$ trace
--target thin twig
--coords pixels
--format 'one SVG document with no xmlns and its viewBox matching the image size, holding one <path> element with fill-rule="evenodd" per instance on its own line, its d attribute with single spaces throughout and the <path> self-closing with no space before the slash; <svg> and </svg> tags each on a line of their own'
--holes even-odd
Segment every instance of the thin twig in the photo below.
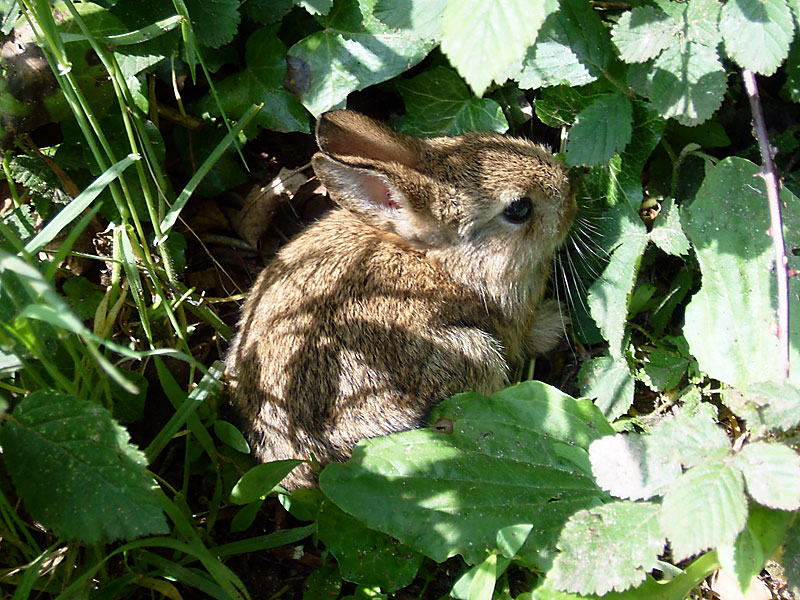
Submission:
<svg viewBox="0 0 800 600">
<path fill-rule="evenodd" d="M 760 101 L 755 75 L 751 70 L 743 69 L 742 73 L 751 108 L 755 135 L 759 145 L 762 158 L 762 169 L 759 175 L 765 180 L 771 220 L 769 232 L 772 238 L 775 258 L 778 298 L 778 336 L 780 343 L 780 365 L 784 376 L 788 379 L 790 366 L 789 351 L 789 308 L 788 271 L 783 232 L 778 178 L 774 167 L 763 113 Z"/>
</svg>

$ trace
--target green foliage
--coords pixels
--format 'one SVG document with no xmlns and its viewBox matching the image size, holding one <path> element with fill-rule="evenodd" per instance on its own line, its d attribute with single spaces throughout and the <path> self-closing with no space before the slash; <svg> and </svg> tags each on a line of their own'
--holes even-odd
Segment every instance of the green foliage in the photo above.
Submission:
<svg viewBox="0 0 800 600">
<path fill-rule="evenodd" d="M 720 567 L 745 591 L 770 558 L 780 555 L 790 589 L 800 593 L 800 460 L 795 446 L 800 419 L 800 242 L 797 133 L 800 129 L 800 5 L 784 0 L 661 0 L 599 10 L 587 0 L 252 0 L 61 3 L 0 1 L 0 30 L 17 36 L 0 58 L 1 189 L 0 208 L 0 535 L 4 542 L 0 581 L 18 597 L 131 598 L 149 594 L 237 599 L 267 594 L 249 572 L 250 554 L 302 543 L 278 556 L 320 553 L 307 564 L 291 560 L 295 595 L 307 598 L 385 598 L 406 587 L 410 596 L 470 599 L 680 598 Z M 563 158 L 580 176 L 581 212 L 563 264 L 573 265 L 557 292 L 572 314 L 581 374 L 565 383 L 586 397 L 576 399 L 540 382 L 525 382 L 487 397 L 464 393 L 438 405 L 425 428 L 360 442 L 348 463 L 328 465 L 320 474 L 321 490 L 284 491 L 278 484 L 301 460 L 252 465 L 249 442 L 220 409 L 222 368 L 214 359 L 232 333 L 215 300 L 198 284 L 196 240 L 226 237 L 186 226 L 204 198 L 235 198 L 262 161 L 281 167 L 281 152 L 311 131 L 313 116 L 347 104 L 383 116 L 405 133 L 432 136 L 477 130 L 539 133 L 544 125 L 561 131 Z M 779 361 L 775 248 L 759 149 L 750 135 L 751 111 L 738 74 L 742 68 L 757 72 L 778 174 L 789 279 L 791 376 L 784 378 Z M 301 525 L 287 523 L 274 497 Z M 269 149 L 258 145 L 266 128 Z"/>
</svg>

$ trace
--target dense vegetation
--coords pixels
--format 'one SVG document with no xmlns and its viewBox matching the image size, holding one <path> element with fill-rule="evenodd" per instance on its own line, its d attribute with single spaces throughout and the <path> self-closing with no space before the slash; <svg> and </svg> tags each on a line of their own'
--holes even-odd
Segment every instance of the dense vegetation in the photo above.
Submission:
<svg viewBox="0 0 800 600">
<path fill-rule="evenodd" d="M 0 65 L 1 172 L 0 177 L 0 589 L 12 598 L 460 598 L 684 598 L 719 568 L 742 591 L 768 577 L 798 594 L 800 575 L 800 458 L 796 452 L 800 409 L 800 64 L 799 0 L 634 0 L 629 3 L 577 0 L 100 0 L 96 3 L 0 0 L 0 26 L 5 37 Z M 489 398 L 467 393 L 443 402 L 430 419 L 453 422 L 450 435 L 426 429 L 363 441 L 350 461 L 323 469 L 320 489 L 286 494 L 276 486 L 294 461 L 254 466 L 246 440 L 225 416 L 221 357 L 249 277 L 282 233 L 281 220 L 315 195 L 307 164 L 314 116 L 344 104 L 374 115 L 415 136 L 481 129 L 545 138 L 581 176 L 581 217 L 555 268 L 553 292 L 571 311 L 570 343 L 539 372 L 561 388 L 526 380 Z M 273 182 L 244 200 L 254 183 Z M 263 237 L 270 215 L 278 232 Z"/>
</svg>

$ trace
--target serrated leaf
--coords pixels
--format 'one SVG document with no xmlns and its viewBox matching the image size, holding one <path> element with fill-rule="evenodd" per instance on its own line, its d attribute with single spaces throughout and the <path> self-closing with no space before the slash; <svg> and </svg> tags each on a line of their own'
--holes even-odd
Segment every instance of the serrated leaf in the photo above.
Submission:
<svg viewBox="0 0 800 600">
<path fill-rule="evenodd" d="M 566 161 L 569 166 L 587 165 L 592 166 L 607 162 L 613 155 L 622 151 L 631 140 L 633 109 L 630 99 L 620 92 L 600 96 L 577 115 L 575 123 L 569 133 L 569 143 L 566 154 Z"/>
<path fill-rule="evenodd" d="M 716 48 L 722 40 L 722 36 L 719 30 L 719 20 L 722 4 L 716 0 L 694 0 L 682 4 L 682 19 L 685 25 L 686 39 L 706 46 L 710 48 Z"/>
<path fill-rule="evenodd" d="M 492 81 L 497 80 L 499 84 L 507 77 L 509 67 L 523 58 L 528 47 L 532 45 L 546 17 L 557 9 L 557 4 L 552 0 L 537 0 L 533 2 L 522 0 L 462 0 L 448 2 L 443 15 L 441 48 L 452 64 L 480 97 Z"/>
<path fill-rule="evenodd" d="M 680 462 L 665 454 L 657 452 L 650 437 L 633 434 L 620 434 L 613 436 L 607 436 L 592 443 L 590 450 L 590 458 L 594 476 L 599 486 L 608 491 L 615 497 L 634 500 L 647 499 L 663 492 L 681 473 Z"/>
<path fill-rule="evenodd" d="M 793 385 L 764 382 L 751 385 L 742 391 L 730 390 L 722 397 L 726 404 L 738 416 L 743 417 L 748 423 L 749 428 L 754 431 L 760 423 L 768 430 L 777 430 L 787 431 L 800 424 L 800 391 Z"/>
<path fill-rule="evenodd" d="M 702 274 L 702 286 L 686 308 L 684 334 L 701 369 L 712 377 L 740 389 L 766 381 L 780 382 L 783 378 L 776 358 L 779 354 L 776 324 L 775 276 L 773 272 L 774 254 L 771 238 L 767 234 L 771 221 L 763 181 L 755 176 L 761 171 L 758 166 L 742 158 L 732 157 L 723 160 L 710 172 L 692 204 L 682 212 L 682 225 L 695 250 Z M 790 361 L 800 365 L 800 302 L 790 302 Z M 784 226 L 787 248 L 796 247 L 800 241 L 800 213 L 784 211 Z M 780 195 L 787 206 L 798 205 L 799 200 L 784 187 Z M 800 292 L 800 278 L 794 277 L 789 281 L 790 295 L 795 298 Z M 800 269 L 800 257 L 787 252 L 790 269 Z M 789 383 L 800 386 L 800 369 L 792 369 Z"/>
<path fill-rule="evenodd" d="M 633 402 L 635 381 L 630 372 L 627 362 L 622 358 L 616 360 L 608 356 L 602 356 L 594 359 L 584 364 L 578 375 L 581 394 L 595 400 L 595 404 L 601 409 L 604 415 L 609 421 L 613 421 L 628 411 Z"/>
<path fill-rule="evenodd" d="M 581 0 L 561 0 L 559 10 L 548 17 L 542 27 L 534 46 L 529 49 L 524 58 L 521 71 L 515 78 L 522 88 L 534 89 L 561 84 L 572 86 L 587 84 L 598 78 L 608 66 L 612 56 L 608 34 L 601 20 L 590 4 Z"/>
<path fill-rule="evenodd" d="M 791 11 L 784 0 L 737 0 L 725 3 L 722 9 L 719 27 L 725 42 L 725 50 L 740 66 L 765 75 L 773 75 L 788 54 L 794 31 L 794 26 Z"/>
<path fill-rule="evenodd" d="M 518 524 L 533 524 L 535 528 L 518 554 L 524 564 L 549 567 L 556 538 L 567 517 L 582 508 L 596 504 L 603 495 L 575 462 L 563 457 L 561 451 L 565 446 L 582 452 L 608 426 L 597 413 L 555 389 L 538 382 L 524 382 L 490 398 L 465 393 L 439 404 L 430 418 L 434 427 L 360 441 L 347 464 L 330 463 L 320 475 L 320 487 L 336 504 L 371 527 L 390 534 L 412 548 L 440 561 L 459 553 L 471 564 L 484 560 L 486 550 L 495 548 L 497 531 Z"/>
<path fill-rule="evenodd" d="M 680 561 L 709 548 L 732 542 L 744 527 L 747 517 L 747 503 L 744 493 L 744 485 L 740 471 L 725 461 L 713 461 L 695 466 L 685 472 L 670 487 L 664 496 L 660 518 L 661 527 L 671 544 L 675 560 Z"/>
<path fill-rule="evenodd" d="M 456 72 L 445 67 L 436 67 L 411 79 L 400 82 L 397 87 L 406 107 L 406 114 L 401 128 L 404 132 L 418 136 L 459 135 L 468 131 L 495 131 L 502 134 L 508 129 L 508 123 L 499 104 L 493 100 L 474 97 Z"/>
<path fill-rule="evenodd" d="M 681 227 L 679 211 L 673 198 L 665 198 L 662 203 L 660 211 L 653 224 L 653 228 L 650 233 L 650 239 L 663 251 L 674 256 L 682 256 L 689 252 L 689 242 Z"/>
<path fill-rule="evenodd" d="M 623 341 L 627 319 L 629 299 L 636 279 L 639 264 L 648 241 L 646 228 L 637 215 L 627 204 L 620 204 L 607 214 L 611 221 L 618 229 L 612 235 L 612 253 L 608 264 L 601 275 L 590 287 L 588 299 L 591 314 L 609 345 L 609 352 L 612 358 L 619 359 L 623 356 Z"/>
<path fill-rule="evenodd" d="M 333 6 L 335 0 L 295 0 L 295 4 L 304 8 L 312 15 L 327 15 Z"/>
<path fill-rule="evenodd" d="M 642 367 L 644 381 L 648 386 L 657 391 L 665 392 L 676 388 L 687 371 L 691 359 L 660 347 L 647 354 Z"/>
<path fill-rule="evenodd" d="M 303 462 L 302 460 L 287 459 L 256 465 L 247 471 L 234 486 L 231 492 L 231 502 L 238 504 L 248 504 L 257 500 L 271 492 L 295 467 Z"/>
<path fill-rule="evenodd" d="M 213 48 L 217 48 L 231 41 L 236 32 L 241 17 L 239 13 L 239 0 L 184 0 L 191 19 L 198 41 L 202 44 Z"/>
<path fill-rule="evenodd" d="M 443 14 L 449 0 L 428 0 L 424 2 L 409 0 L 378 0 L 375 5 L 374 14 L 376 18 L 390 28 L 410 30 L 418 38 L 436 40 L 441 39 Z"/>
<path fill-rule="evenodd" d="M 343 580 L 374 587 L 378 587 L 391 593 L 409 584 L 414 580 L 424 557 L 386 534 L 370 529 L 357 519 L 347 514 L 327 500 L 322 506 L 317 516 L 318 534 L 320 538 L 336 559 Z"/>
<path fill-rule="evenodd" d="M 610 503 L 599 507 L 580 511 L 569 519 L 559 538 L 558 545 L 560 552 L 556 557 L 548 576 L 557 588 L 574 593 L 603 595 L 612 590 L 620 592 L 645 581 L 646 574 L 658 565 L 658 556 L 663 552 L 665 540 L 658 523 L 659 506 L 651 503 L 623 501 Z"/>
<path fill-rule="evenodd" d="M 747 592 L 753 579 L 759 574 L 763 567 L 765 559 L 763 551 L 758 540 L 749 527 L 745 527 L 739 534 L 733 544 L 723 544 L 717 548 L 717 553 L 722 568 L 734 577 L 743 593 Z"/>
<path fill-rule="evenodd" d="M 639 6 L 622 15 L 612 31 L 612 39 L 620 52 L 620 56 L 625 62 L 632 63 L 641 62 L 654 58 L 671 44 L 679 28 L 678 23 L 660 10 L 651 6 Z"/>
<path fill-rule="evenodd" d="M 664 118 L 674 117 L 679 123 L 690 126 L 699 124 L 711 117 L 721 104 L 727 85 L 726 75 L 715 49 L 691 41 L 669 47 L 654 61 L 649 93 L 652 102 Z"/>
<path fill-rule="evenodd" d="M 316 116 L 327 110 L 343 103 L 349 93 L 383 81 L 409 69 L 420 61 L 432 47 L 432 43 L 421 40 L 408 31 L 388 29 L 370 13 L 368 3 L 355 0 L 345 0 L 336 4 L 324 20 L 322 31 L 315 32 L 292 46 L 289 51 L 293 89 L 307 109 Z"/>
<path fill-rule="evenodd" d="M 169 532 L 161 507 L 152 489 L 156 483 L 146 472 L 144 455 L 130 443 L 127 431 L 115 423 L 106 409 L 75 397 L 39 389 L 21 401 L 0 433 L 4 459 L 13 482 L 32 517 L 54 531 L 59 537 L 80 540 L 88 544 L 139 537 L 143 535 Z"/>
<path fill-rule="evenodd" d="M 685 404 L 674 417 L 666 418 L 652 428 L 648 441 L 649 450 L 657 457 L 669 462 L 675 462 L 687 468 L 712 460 L 725 458 L 729 455 L 730 442 L 725 432 L 716 422 L 716 409 L 711 404 L 703 403 L 695 408 Z"/>
<path fill-rule="evenodd" d="M 772 508 L 784 510 L 797 510 L 800 506 L 800 456 L 789 447 L 776 443 L 753 442 L 745 445 L 735 457 L 734 462 L 744 475 L 748 493 L 759 503 Z"/>
</svg>

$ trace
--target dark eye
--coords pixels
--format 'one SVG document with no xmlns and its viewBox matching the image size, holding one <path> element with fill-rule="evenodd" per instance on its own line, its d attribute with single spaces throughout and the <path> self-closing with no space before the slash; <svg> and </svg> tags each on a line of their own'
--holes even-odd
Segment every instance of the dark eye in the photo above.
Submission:
<svg viewBox="0 0 800 600">
<path fill-rule="evenodd" d="M 509 222 L 516 224 L 520 224 L 525 222 L 530 219 L 533 214 L 533 203 L 529 197 L 522 197 L 510 203 L 504 210 L 503 215 Z"/>
</svg>

